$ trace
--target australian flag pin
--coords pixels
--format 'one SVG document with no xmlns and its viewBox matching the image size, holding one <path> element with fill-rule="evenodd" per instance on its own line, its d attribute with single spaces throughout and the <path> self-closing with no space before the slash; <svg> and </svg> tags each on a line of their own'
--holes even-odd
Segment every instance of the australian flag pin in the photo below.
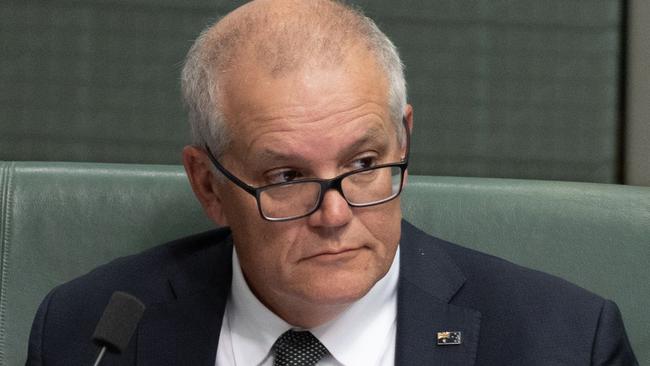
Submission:
<svg viewBox="0 0 650 366">
<path fill-rule="evenodd" d="M 462 342 L 462 333 L 459 331 L 443 331 L 441 332 L 437 332 L 437 345 L 443 346 L 450 345 L 460 345 Z"/>
</svg>

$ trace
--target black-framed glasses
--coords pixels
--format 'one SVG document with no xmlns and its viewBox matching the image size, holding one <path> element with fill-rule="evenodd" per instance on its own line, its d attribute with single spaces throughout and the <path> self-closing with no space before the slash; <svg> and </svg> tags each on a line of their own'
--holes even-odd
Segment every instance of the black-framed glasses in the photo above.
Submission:
<svg viewBox="0 0 650 366">
<path fill-rule="evenodd" d="M 410 145 L 410 139 L 406 119 L 403 119 L 406 137 L 406 154 L 402 161 L 394 163 L 384 164 L 350 171 L 330 179 L 310 178 L 272 184 L 260 187 L 252 187 L 234 175 L 219 163 L 207 145 L 205 147 L 214 166 L 227 178 L 236 185 L 256 198 L 259 212 L 262 217 L 269 221 L 286 221 L 302 218 L 310 215 L 319 209 L 322 203 L 326 192 L 332 189 L 336 189 L 351 207 L 366 207 L 381 204 L 395 199 L 402 191 L 405 172 L 407 168 Z"/>
</svg>

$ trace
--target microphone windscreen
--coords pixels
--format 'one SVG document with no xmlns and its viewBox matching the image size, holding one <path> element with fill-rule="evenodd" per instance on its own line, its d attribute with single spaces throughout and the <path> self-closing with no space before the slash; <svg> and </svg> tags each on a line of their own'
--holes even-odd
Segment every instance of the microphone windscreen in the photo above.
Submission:
<svg viewBox="0 0 650 366">
<path fill-rule="evenodd" d="M 110 300 L 104 311 L 102 316 L 98 323 L 92 338 L 93 342 L 100 346 L 106 346 L 109 351 L 117 353 L 122 353 L 127 346 L 132 335 L 137 327 L 138 323 L 144 312 L 145 308 L 144 304 L 134 296 L 124 292 L 116 291 L 112 295 Z"/>
</svg>

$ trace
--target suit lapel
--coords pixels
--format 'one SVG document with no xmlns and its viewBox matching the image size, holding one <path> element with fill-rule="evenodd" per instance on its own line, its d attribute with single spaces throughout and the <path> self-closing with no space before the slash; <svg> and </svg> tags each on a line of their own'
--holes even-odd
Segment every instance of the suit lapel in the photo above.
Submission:
<svg viewBox="0 0 650 366">
<path fill-rule="evenodd" d="M 403 221 L 400 248 L 401 263 L 398 296 L 398 307 L 396 353 L 396 366 L 417 365 L 434 365 L 469 366 L 474 364 L 477 349 L 480 323 L 480 313 L 475 310 L 454 305 L 449 303 L 465 282 L 465 278 L 460 270 L 432 238 Z M 437 332 L 460 331 L 462 339 L 460 345 L 437 345 Z"/>
<path fill-rule="evenodd" d="M 172 301 L 150 305 L 146 310 L 139 326 L 137 344 L 137 366 L 187 365 L 206 366 L 214 366 L 223 316 L 230 288 L 232 272 L 232 247 L 229 238 L 196 255 L 188 256 L 181 254 L 174 254 L 178 259 L 178 263 L 170 272 L 169 285 L 175 297 Z"/>
<path fill-rule="evenodd" d="M 144 366 L 183 365 L 181 364 L 203 366 L 214 365 L 216 358 L 216 352 L 226 298 L 218 299 L 214 296 L 206 293 L 202 293 L 194 296 L 170 303 L 154 305 L 147 309 L 142 321 L 138 338 L 138 365 Z"/>
</svg>

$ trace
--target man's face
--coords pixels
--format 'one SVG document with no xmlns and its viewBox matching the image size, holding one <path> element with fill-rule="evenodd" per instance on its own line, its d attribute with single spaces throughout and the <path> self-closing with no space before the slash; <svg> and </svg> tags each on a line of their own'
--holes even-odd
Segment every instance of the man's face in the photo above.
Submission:
<svg viewBox="0 0 650 366">
<path fill-rule="evenodd" d="M 226 80 L 227 94 L 223 100 L 233 138 L 231 146 L 220 158 L 221 164 L 248 184 L 256 187 L 301 178 L 330 178 L 348 171 L 376 164 L 399 162 L 403 156 L 389 112 L 386 79 L 366 54 L 347 62 L 344 66 L 322 69 L 309 67 L 278 78 L 271 77 L 249 65 L 240 66 L 236 76 Z M 352 209 L 336 190 L 326 192 L 321 208 L 308 217 L 286 222 L 269 222 L 260 217 L 255 198 L 227 180 L 214 181 L 225 223 L 230 226 L 242 269 L 250 287 L 265 305 L 286 319 L 291 309 L 344 306 L 362 297 L 388 270 L 394 257 L 400 236 L 400 199 L 376 206 Z"/>
</svg>

